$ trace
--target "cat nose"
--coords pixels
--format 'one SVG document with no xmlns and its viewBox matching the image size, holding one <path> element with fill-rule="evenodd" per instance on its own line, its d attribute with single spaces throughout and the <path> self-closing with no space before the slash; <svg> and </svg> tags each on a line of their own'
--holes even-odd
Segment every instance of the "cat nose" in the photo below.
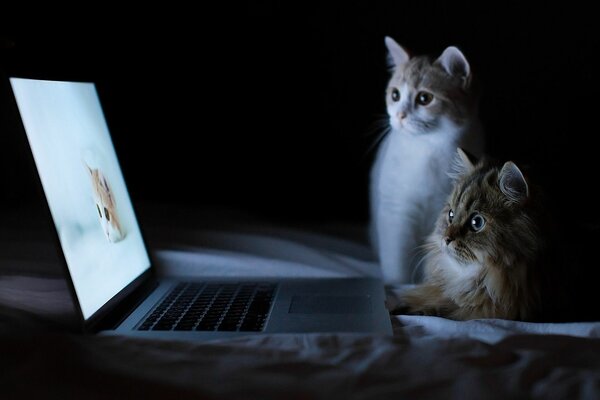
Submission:
<svg viewBox="0 0 600 400">
<path fill-rule="evenodd" d="M 405 119 L 407 115 L 406 112 L 402 111 L 401 111 L 397 113 L 398 117 L 402 120 Z"/>
<path fill-rule="evenodd" d="M 446 236 L 444 239 L 446 245 L 448 245 L 455 239 L 449 236 Z"/>
</svg>

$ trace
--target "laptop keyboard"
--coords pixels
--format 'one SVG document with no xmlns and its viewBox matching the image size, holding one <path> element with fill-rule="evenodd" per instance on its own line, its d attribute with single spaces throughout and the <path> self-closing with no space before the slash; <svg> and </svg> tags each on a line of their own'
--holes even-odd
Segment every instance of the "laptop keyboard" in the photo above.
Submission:
<svg viewBox="0 0 600 400">
<path fill-rule="evenodd" d="M 257 283 L 207 284 L 206 283 L 179 283 L 152 312 L 138 326 L 138 330 L 173 331 L 252 331 L 257 332 L 263 330 L 270 311 L 276 285 L 271 283 Z"/>
</svg>

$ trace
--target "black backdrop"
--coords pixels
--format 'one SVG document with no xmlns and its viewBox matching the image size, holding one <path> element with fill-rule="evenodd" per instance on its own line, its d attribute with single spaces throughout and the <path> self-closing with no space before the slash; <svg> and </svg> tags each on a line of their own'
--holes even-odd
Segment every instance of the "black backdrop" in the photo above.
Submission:
<svg viewBox="0 0 600 400">
<path fill-rule="evenodd" d="M 342 6 L 281 3 L 262 1 L 192 10 L 157 9 L 125 14 L 120 10 L 97 10 L 98 23 L 74 18 L 43 24 L 22 23 L 15 31 L 0 34 L 0 68 L 10 75 L 96 81 L 133 199 L 138 202 L 163 202 L 196 206 L 209 204 L 231 206 L 267 217 L 292 220 L 333 219 L 364 221 L 368 218 L 368 174 L 373 155 L 367 150 L 377 135 L 368 134 L 385 111 L 383 94 L 387 79 L 383 38 L 388 34 L 415 54 L 428 53 L 436 56 L 448 45 L 457 45 L 464 52 L 483 85 L 481 116 L 488 135 L 487 153 L 529 167 L 532 175 L 545 188 L 565 228 L 598 222 L 595 191 L 597 164 L 598 65 L 595 60 L 599 42 L 592 11 L 565 4 L 558 6 L 487 4 L 480 9 L 468 3 L 436 4 L 428 2 L 347 2 Z M 20 153 L 13 150 L 20 141 L 13 118 L 3 118 L 1 137 L 2 202 L 11 205 L 19 204 L 30 195 L 27 179 L 31 171 L 24 166 Z M 4 100 L 2 111 L 6 117 L 11 111 Z"/>
</svg>

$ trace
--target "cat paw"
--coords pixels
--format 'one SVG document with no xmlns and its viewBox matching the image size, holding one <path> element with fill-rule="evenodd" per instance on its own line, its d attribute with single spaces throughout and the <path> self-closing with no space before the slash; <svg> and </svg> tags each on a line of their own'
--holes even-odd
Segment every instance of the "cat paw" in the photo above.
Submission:
<svg viewBox="0 0 600 400">
<path fill-rule="evenodd" d="M 416 309 L 413 304 L 412 304 L 401 297 L 398 298 L 393 306 L 388 308 L 391 315 L 426 315 L 423 311 Z"/>
</svg>

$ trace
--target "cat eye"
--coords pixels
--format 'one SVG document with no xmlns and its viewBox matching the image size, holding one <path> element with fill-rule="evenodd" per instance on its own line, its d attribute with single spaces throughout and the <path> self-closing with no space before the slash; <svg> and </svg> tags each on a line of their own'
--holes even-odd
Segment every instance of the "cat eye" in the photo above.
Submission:
<svg viewBox="0 0 600 400">
<path fill-rule="evenodd" d="M 100 209 L 98 205 L 95 206 L 97 206 L 97 210 L 100 218 L 102 218 L 102 214 Z"/>
<path fill-rule="evenodd" d="M 391 98 L 394 102 L 398 102 L 400 99 L 400 92 L 397 88 L 393 88 L 391 94 Z"/>
<path fill-rule="evenodd" d="M 449 223 L 452 223 L 454 217 L 454 213 L 453 210 L 449 210 L 448 215 L 448 219 Z"/>
<path fill-rule="evenodd" d="M 110 215 L 106 207 L 104 207 L 104 213 L 107 220 L 108 221 L 110 221 Z"/>
<path fill-rule="evenodd" d="M 431 93 L 424 91 L 422 91 L 417 94 L 416 101 L 416 103 L 423 106 L 430 104 L 433 99 L 433 95 Z"/>
<path fill-rule="evenodd" d="M 484 217 L 479 214 L 474 214 L 471 218 L 471 229 L 476 232 L 482 230 L 485 225 L 486 221 Z"/>
</svg>

